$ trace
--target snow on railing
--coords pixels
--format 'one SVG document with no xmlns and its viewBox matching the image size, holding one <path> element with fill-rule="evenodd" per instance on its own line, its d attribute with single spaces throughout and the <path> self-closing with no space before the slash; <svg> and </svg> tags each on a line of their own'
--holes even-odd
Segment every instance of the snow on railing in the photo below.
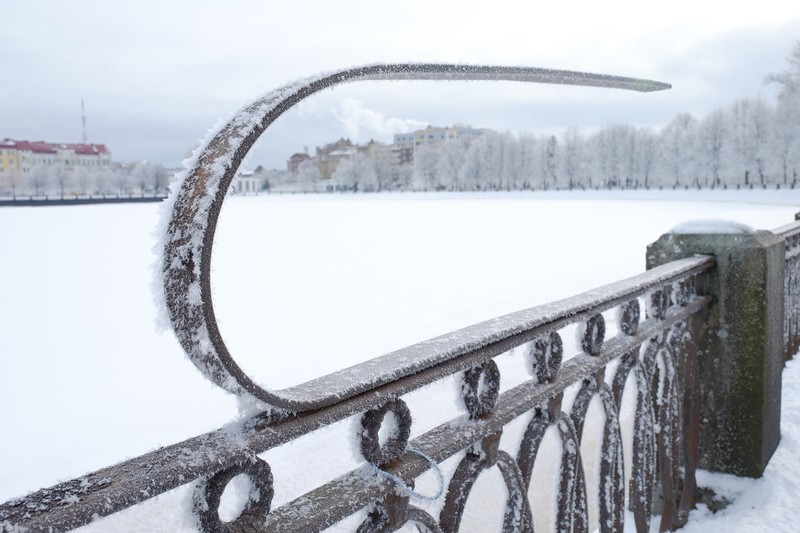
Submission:
<svg viewBox="0 0 800 533">
<path fill-rule="evenodd" d="M 647 80 L 540 68 L 434 64 L 376 64 L 316 75 L 273 90 L 242 109 L 227 122 L 210 132 L 207 139 L 173 185 L 170 197 L 165 204 L 163 256 L 160 262 L 163 281 L 163 305 L 178 339 L 188 356 L 207 378 L 229 392 L 242 396 L 249 396 L 268 405 L 275 411 L 294 412 L 321 408 L 402 376 L 439 363 L 438 359 L 421 359 L 417 353 L 405 358 L 381 359 L 368 375 L 370 380 L 365 382 L 365 375 L 336 375 L 334 379 L 278 391 L 266 389 L 249 378 L 233 360 L 220 334 L 214 314 L 210 281 L 210 268 L 213 240 L 217 222 L 224 200 L 239 167 L 250 148 L 271 123 L 287 110 L 312 94 L 341 83 L 366 80 L 499 80 L 617 88 L 646 92 L 670 88 L 668 84 Z"/>
<path fill-rule="evenodd" d="M 787 360 L 793 357 L 800 348 L 800 220 L 776 229 L 772 232 L 785 239 L 786 255 L 784 297 L 785 318 L 784 327 L 784 355 Z"/>
<path fill-rule="evenodd" d="M 171 324 L 190 359 L 213 382 L 261 407 L 238 426 L 222 428 L 0 505 L 0 527 L 4 531 L 65 531 L 89 523 L 188 484 L 195 484 L 193 510 L 202 531 L 320 531 L 362 510 L 369 509 L 359 531 L 392 531 L 409 522 L 426 531 L 458 531 L 471 488 L 482 473 L 497 466 L 508 489 L 502 528 L 509 531 L 532 531 L 534 518 L 528 494 L 552 490 L 558 508 L 554 526 L 557 531 L 589 531 L 589 494 L 596 494 L 599 531 L 622 531 L 627 500 L 638 531 L 648 531 L 656 500 L 660 505 L 662 531 L 684 523 L 693 504 L 698 445 L 696 340 L 710 302 L 702 288 L 715 259 L 706 256 L 681 259 L 566 300 L 521 311 L 438 337 L 292 388 L 276 391 L 263 388 L 240 370 L 221 338 L 211 302 L 210 264 L 214 230 L 227 189 L 249 147 L 278 116 L 310 94 L 344 81 L 407 79 L 504 80 L 611 87 L 645 91 L 667 88 L 666 84 L 628 78 L 531 68 L 425 64 L 421 65 L 373 65 L 320 75 L 273 91 L 242 110 L 212 134 L 177 183 L 167 204 L 162 264 L 164 305 Z M 272 469 L 259 455 L 351 416 L 361 416 L 355 439 L 366 464 L 272 511 L 274 489 Z M 453 375 L 461 377 L 460 397 L 466 413 L 411 440 L 412 413 L 402 396 Z M 597 397 L 604 417 L 595 491 L 588 491 L 581 448 L 589 404 Z M 554 427 L 562 445 L 558 487 L 531 487 L 531 477 L 545 432 Z M 231 479 L 243 474 L 251 479 L 251 494 L 243 511 L 233 520 L 223 524 L 219 511 L 220 498 Z M 500 394 L 501 373 L 494 359 L 503 354 L 519 355 L 523 352 L 531 379 Z M 636 389 L 631 457 L 624 457 L 619 412 L 629 375 Z M 431 469 L 439 473 L 442 491 L 432 497 L 435 512 L 410 504 L 415 479 Z M 580 353 L 565 354 L 564 329 L 578 325 Z M 604 314 L 616 310 L 619 334 L 607 340 Z M 448 481 L 439 466 L 445 459 L 464 453 Z M 528 421 L 521 436 L 505 429 L 510 421 Z M 579 389 L 568 411 L 563 404 L 565 389 Z M 640 299 L 646 303 L 647 320 L 640 321 Z M 626 498 L 625 462 L 632 470 Z"/>
<path fill-rule="evenodd" d="M 223 531 L 218 509 L 221 493 L 232 478 L 242 473 L 252 478 L 253 492 L 249 507 L 228 526 L 233 530 L 284 531 L 320 531 L 364 508 L 371 509 L 361 531 L 379 531 L 413 521 L 432 531 L 457 531 L 471 488 L 481 473 L 497 465 L 509 489 L 503 529 L 530 532 L 533 518 L 528 498 L 529 491 L 554 490 L 550 487 L 530 487 L 531 475 L 545 430 L 555 426 L 562 444 L 560 484 L 556 489 L 558 531 L 588 531 L 587 487 L 581 455 L 582 433 L 589 403 L 595 396 L 601 400 L 605 418 L 601 441 L 602 455 L 597 486 L 600 531 L 621 531 L 625 507 L 624 460 L 633 468 L 629 499 L 638 530 L 648 527 L 655 499 L 662 501 L 662 531 L 684 522 L 693 502 L 697 425 L 695 413 L 695 339 L 710 299 L 700 295 L 704 274 L 715 264 L 711 257 L 678 260 L 628 279 L 555 303 L 522 311 L 424 342 L 400 352 L 425 354 L 442 362 L 390 381 L 318 410 L 288 414 L 268 411 L 249 417 L 236 432 L 226 427 L 0 505 L 0 524 L 6 531 L 65 531 L 119 511 L 195 480 L 195 508 L 203 531 Z M 270 466 L 257 455 L 360 412 L 361 428 L 355 438 L 367 464 L 274 510 L 269 510 L 274 490 Z M 462 377 L 461 397 L 466 414 L 409 441 L 412 415 L 402 396 L 455 373 Z M 439 518 L 409 504 L 414 479 L 458 452 L 465 453 L 440 500 Z M 499 395 L 501 377 L 494 358 L 512 351 L 521 346 L 532 379 Z M 636 390 L 633 456 L 623 459 L 619 412 L 627 376 L 634 376 Z M 579 324 L 581 352 L 564 362 L 562 330 L 572 324 Z M 531 417 L 521 440 L 506 443 L 503 426 L 520 417 Z M 617 310 L 620 334 L 606 340 L 604 312 Z M 580 387 L 569 414 L 561 410 L 564 391 L 571 386 Z M 454 355 L 445 339 L 467 337 L 472 347 Z M 395 426 L 383 444 L 378 436 L 389 418 Z M 644 299 L 649 317 L 640 323 L 640 299 Z M 503 449 L 519 449 L 515 458 Z"/>
</svg>

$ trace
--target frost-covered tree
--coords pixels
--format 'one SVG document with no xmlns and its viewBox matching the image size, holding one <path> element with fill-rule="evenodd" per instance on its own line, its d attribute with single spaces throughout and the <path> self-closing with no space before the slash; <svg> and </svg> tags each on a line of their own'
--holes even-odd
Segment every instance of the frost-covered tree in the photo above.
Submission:
<svg viewBox="0 0 800 533">
<path fill-rule="evenodd" d="M 51 183 L 54 183 L 57 188 L 60 197 L 63 199 L 65 191 L 71 186 L 73 175 L 73 170 L 58 165 L 50 168 L 49 171 L 51 175 Z"/>
<path fill-rule="evenodd" d="M 384 190 L 394 188 L 393 185 L 394 173 L 390 162 L 385 159 L 378 159 L 373 161 L 373 168 L 375 173 L 376 183 L 376 192 L 380 192 Z"/>
<path fill-rule="evenodd" d="M 169 184 L 169 173 L 163 165 L 156 164 L 153 169 L 153 173 L 151 177 L 150 185 L 154 193 L 165 193 Z"/>
<path fill-rule="evenodd" d="M 131 170 L 131 178 L 139 190 L 140 194 L 144 195 L 145 191 L 148 187 L 152 173 L 151 164 L 145 161 L 146 162 L 136 162 Z"/>
<path fill-rule="evenodd" d="M 73 182 L 78 194 L 83 195 L 90 194 L 91 190 L 94 174 L 81 167 L 76 167 L 73 171 Z"/>
<path fill-rule="evenodd" d="M 521 180 L 520 189 L 527 190 L 534 188 L 540 167 L 541 152 L 540 147 L 541 143 L 540 138 L 534 135 L 524 135 L 520 137 L 520 170 Z"/>
<path fill-rule="evenodd" d="M 635 170 L 637 181 L 635 187 L 641 186 L 648 189 L 651 185 L 651 178 L 658 161 L 658 136 L 650 128 L 639 128 L 636 132 L 636 141 L 634 149 Z"/>
<path fill-rule="evenodd" d="M 694 143 L 697 121 L 688 113 L 680 113 L 669 124 L 662 129 L 660 136 L 661 145 L 660 156 L 661 184 L 674 187 L 680 187 L 693 185 L 697 186 L 698 180 L 695 165 L 695 147 Z"/>
<path fill-rule="evenodd" d="M 592 149 L 592 171 L 597 178 L 598 184 L 608 188 L 619 187 L 633 187 L 638 181 L 638 176 L 635 175 L 636 138 L 636 130 L 632 126 L 617 124 L 600 129 L 592 138 L 590 145 Z"/>
<path fill-rule="evenodd" d="M 787 186 L 791 183 L 792 187 L 796 185 L 800 171 L 800 106 L 794 109 L 784 101 L 779 101 L 774 118 L 769 147 L 771 166 L 771 171 L 777 182 Z"/>
<path fill-rule="evenodd" d="M 438 182 L 438 186 L 445 190 L 464 190 L 464 185 L 459 178 L 459 171 L 465 161 L 469 143 L 463 140 L 451 140 L 446 142 L 440 147 L 438 157 L 436 161 L 435 174 Z"/>
<path fill-rule="evenodd" d="M 557 186 L 558 182 L 559 156 L 559 147 L 557 139 L 554 135 L 549 135 L 540 146 L 541 150 L 540 166 L 541 187 L 546 190 Z"/>
<path fill-rule="evenodd" d="M 365 192 L 373 192 L 377 190 L 378 186 L 378 180 L 372 160 L 363 153 L 356 152 L 341 160 L 331 178 L 338 182 L 347 189 L 356 192 L 360 191 Z"/>
<path fill-rule="evenodd" d="M 717 188 L 722 186 L 722 176 L 729 150 L 728 143 L 727 121 L 723 110 L 717 109 L 708 114 L 700 123 L 697 132 L 697 167 L 703 179 L 702 185 Z"/>
<path fill-rule="evenodd" d="M 796 184 L 800 170 L 800 40 L 794 46 L 787 60 L 788 66 L 785 71 L 767 76 L 766 82 L 779 85 L 778 101 L 770 146 L 774 160 L 773 165 L 784 184 Z"/>
<path fill-rule="evenodd" d="M 26 176 L 26 183 L 28 191 L 37 196 L 45 194 L 50 185 L 52 176 L 49 170 L 49 168 L 42 165 L 35 165 Z"/>
<path fill-rule="evenodd" d="M 732 171 L 732 179 L 733 183 L 749 186 L 758 184 L 763 185 L 766 179 L 765 173 L 768 136 L 768 126 L 771 119 L 769 110 L 761 99 L 742 99 L 734 102 L 730 110 L 729 117 L 729 128 L 731 133 L 733 152 L 730 159 Z"/>
<path fill-rule="evenodd" d="M 780 91 L 779 98 L 785 98 L 796 94 L 800 94 L 800 39 L 795 44 L 790 54 L 787 58 L 788 65 L 787 69 L 780 73 L 769 74 L 765 80 L 769 83 L 777 83 L 780 87 Z"/>
<path fill-rule="evenodd" d="M 481 148 L 482 144 L 479 139 L 470 144 L 466 154 L 465 158 L 458 171 L 458 182 L 460 190 L 469 191 L 474 191 L 482 189 L 481 183 L 482 169 L 482 152 Z"/>
<path fill-rule="evenodd" d="M 15 168 L 11 168 L 3 177 L 3 186 L 6 192 L 11 194 L 13 196 L 17 195 L 18 191 L 22 184 L 19 171 Z"/>
<path fill-rule="evenodd" d="M 585 157 L 585 140 L 576 127 L 573 126 L 567 129 L 562 136 L 561 147 L 562 145 L 560 164 L 561 162 L 560 174 L 567 188 L 571 190 L 582 185 L 582 178 L 585 174 L 585 168 L 586 164 Z"/>
<path fill-rule="evenodd" d="M 312 160 L 307 159 L 298 166 L 297 175 L 297 185 L 304 191 L 312 191 L 321 178 L 319 170 L 316 164 Z M 340 179 L 336 177 L 336 170 L 332 178 L 338 180 Z M 337 167 L 337 172 L 342 164 L 340 163 L 339 167 Z"/>
<path fill-rule="evenodd" d="M 114 191 L 117 195 L 122 196 L 131 193 L 134 186 L 134 181 L 131 173 L 121 169 L 114 169 L 105 173 L 103 180 L 111 186 L 108 192 Z"/>
<path fill-rule="evenodd" d="M 505 177 L 502 172 L 504 153 L 504 147 L 507 135 L 499 133 L 492 132 L 483 134 L 478 140 L 484 141 L 484 148 L 483 155 L 485 159 L 484 171 L 482 176 L 482 180 L 490 190 L 502 190 L 508 188 L 504 181 Z"/>
<path fill-rule="evenodd" d="M 373 160 L 361 153 L 356 153 L 352 158 L 357 177 L 357 190 L 364 192 L 376 192 L 380 190 L 378 175 Z"/>
<path fill-rule="evenodd" d="M 435 148 L 428 145 L 420 145 L 415 150 L 413 165 L 412 184 L 412 189 L 420 191 L 438 190 L 439 186 L 436 174 L 439 156 L 439 151 Z"/>
<path fill-rule="evenodd" d="M 767 172 L 770 146 L 769 146 L 771 129 L 774 122 L 772 109 L 767 106 L 761 98 L 754 101 L 750 111 L 750 137 L 751 141 L 752 157 L 759 182 L 762 187 L 767 184 Z"/>
<path fill-rule="evenodd" d="M 523 164 L 523 153 L 520 139 L 511 133 L 506 133 L 499 138 L 500 148 L 499 168 L 498 169 L 500 187 L 509 190 L 513 190 L 521 189 L 524 178 L 522 166 Z"/>
</svg>

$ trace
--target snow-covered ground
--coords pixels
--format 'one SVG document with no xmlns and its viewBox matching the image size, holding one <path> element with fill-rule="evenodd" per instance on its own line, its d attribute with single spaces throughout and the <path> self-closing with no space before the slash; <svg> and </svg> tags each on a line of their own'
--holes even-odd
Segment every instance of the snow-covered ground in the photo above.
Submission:
<svg viewBox="0 0 800 533">
<path fill-rule="evenodd" d="M 252 377 L 273 388 L 281 388 L 445 332 L 512 311 L 561 298 L 643 271 L 645 246 L 679 222 L 695 219 L 727 219 L 767 230 L 792 221 L 800 203 L 800 191 L 708 191 L 364 195 L 230 197 L 225 203 L 217 235 L 212 278 L 215 308 L 225 340 L 237 360 Z M 206 381 L 187 360 L 170 334 L 157 332 L 150 290 L 153 237 L 158 215 L 156 205 L 0 208 L 0 490 L 0 502 L 221 426 L 237 416 L 236 401 Z M 789 531 L 800 521 L 800 512 L 789 500 L 797 491 L 800 414 L 800 369 L 795 362 L 785 370 L 783 441 L 764 478 L 757 481 L 710 476 L 706 482 L 739 495 L 734 506 L 715 516 L 698 510 L 688 531 L 707 531 L 720 525 L 731 531 Z M 264 455 L 276 475 L 275 507 L 359 464 L 349 449 L 349 420 Z M 187 499 L 185 487 L 117 516 L 95 523 L 86 530 L 174 531 L 191 530 L 189 517 L 173 510 Z M 447 417 L 460 414 L 453 400 L 434 390 L 407 398 L 415 418 L 414 434 L 420 434 Z M 432 395 L 440 405 L 435 416 L 429 406 Z"/>
</svg>

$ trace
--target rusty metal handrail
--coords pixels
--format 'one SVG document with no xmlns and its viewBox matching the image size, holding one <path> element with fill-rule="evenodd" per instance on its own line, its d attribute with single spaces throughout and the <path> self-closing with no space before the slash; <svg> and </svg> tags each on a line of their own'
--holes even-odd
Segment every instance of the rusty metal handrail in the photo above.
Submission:
<svg viewBox="0 0 800 533">
<path fill-rule="evenodd" d="M 215 319 L 210 279 L 210 266 L 214 233 L 223 202 L 237 170 L 246 154 L 265 129 L 285 111 L 316 92 L 342 83 L 366 80 L 497 80 L 618 88 L 645 92 L 670 88 L 666 83 L 624 77 L 527 67 L 432 64 L 379 64 L 341 70 L 308 78 L 272 91 L 244 108 L 209 138 L 180 180 L 171 197 L 172 209 L 161 263 L 165 299 L 173 329 L 189 358 L 208 379 L 229 392 L 239 395 L 249 395 L 277 410 L 295 412 L 318 409 L 364 390 L 352 382 L 341 389 L 336 382 L 321 383 L 319 388 L 302 387 L 271 391 L 252 380 L 237 364 L 225 344 Z M 407 367 L 393 366 L 380 375 L 371 369 L 372 387 L 390 382 L 398 371 L 408 374 L 421 370 L 425 365 L 415 358 Z"/>
<path fill-rule="evenodd" d="M 784 276 L 784 356 L 786 360 L 790 359 L 800 350 L 800 220 L 776 228 L 772 232 L 785 240 L 786 260 Z"/>
<path fill-rule="evenodd" d="M 210 136 L 166 203 L 172 208 L 162 258 L 164 298 L 175 332 L 187 355 L 209 379 L 229 392 L 257 399 L 264 411 L 235 427 L 217 430 L 0 505 L 1 529 L 67 531 L 197 480 L 195 511 L 203 531 L 223 530 L 217 510 L 223 489 L 236 474 L 247 474 L 254 483 L 254 498 L 230 528 L 286 529 L 317 531 L 368 505 L 374 505 L 360 531 L 384 530 L 412 520 L 431 531 L 457 531 L 471 486 L 483 470 L 498 465 L 510 491 L 504 529 L 527 532 L 533 525 L 527 491 L 540 440 L 549 427 L 556 427 L 565 446 L 559 495 L 558 528 L 584 530 L 587 524 L 585 483 L 578 450 L 589 400 L 599 395 L 606 415 L 600 510 L 602 531 L 621 529 L 624 493 L 618 412 L 627 375 L 635 375 L 637 398 L 631 501 L 638 530 L 649 525 L 658 471 L 663 501 L 662 530 L 684 522 L 690 504 L 697 450 L 691 442 L 682 447 L 682 429 L 696 436 L 696 411 L 691 408 L 696 385 L 694 342 L 698 321 L 710 302 L 702 293 L 704 275 L 715 263 L 707 256 L 681 260 L 563 301 L 515 313 L 442 336 L 280 392 L 263 388 L 243 373 L 226 348 L 215 321 L 210 288 L 210 265 L 214 231 L 226 192 L 248 149 L 275 119 L 306 96 L 342 82 L 364 80 L 502 80 L 610 87 L 642 91 L 668 89 L 668 84 L 630 78 L 533 68 L 422 64 L 368 65 L 320 75 L 274 90 L 242 110 Z M 366 466 L 270 513 L 273 485 L 270 466 L 256 455 L 341 419 L 362 413 L 359 437 Z M 467 423 L 461 418 L 435 429 L 409 443 L 411 413 L 400 396 L 461 371 Z M 435 463 L 460 451 L 466 452 L 449 485 L 439 520 L 409 504 L 409 498 L 396 491 Z M 525 344 L 532 380 L 499 395 L 500 374 L 493 357 Z M 534 414 L 515 459 L 499 448 L 503 425 L 526 413 Z M 559 331 L 570 323 L 583 325 L 582 354 L 561 365 L 563 346 Z M 619 308 L 621 335 L 605 343 L 604 311 Z M 570 416 L 561 412 L 562 390 L 573 383 L 581 386 Z M 382 445 L 378 437 L 384 416 L 393 412 L 398 428 Z M 605 366 L 612 360 L 620 361 L 610 386 L 604 382 Z M 639 299 L 646 299 L 649 319 L 641 324 Z M 319 512 L 297 516 L 301 505 Z M 655 406 L 652 401 L 654 385 L 661 393 Z M 349 486 L 348 499 L 336 491 Z"/>
<path fill-rule="evenodd" d="M 587 330 L 596 332 L 601 311 L 622 307 L 622 335 L 603 344 L 603 335 L 589 339 L 585 347 L 588 353 L 566 362 L 559 371 L 556 361 L 540 361 L 533 380 L 501 395 L 494 406 L 465 427 L 461 422 L 446 424 L 414 440 L 411 445 L 438 461 L 495 433 L 512 418 L 539 408 L 546 422 L 567 424 L 554 410 L 555 404 L 540 407 L 570 384 L 595 376 L 610 360 L 622 357 L 625 361 L 611 394 L 618 405 L 625 375 L 639 367 L 639 387 L 644 387 L 659 351 L 669 350 L 670 336 L 689 334 L 685 325 L 708 305 L 708 299 L 694 294 L 694 279 L 713 266 L 713 258 L 701 257 L 677 261 L 625 280 L 555 303 L 536 307 L 448 334 L 473 338 L 477 347 L 459 357 L 350 398 L 322 410 L 288 416 L 263 413 L 250 418 L 234 431 L 228 427 L 211 432 L 0 505 L 0 523 L 33 529 L 68 530 L 149 499 L 198 478 L 212 479 L 221 472 L 239 469 L 256 455 L 346 417 L 380 408 L 388 401 L 444 377 L 460 372 L 488 372 L 495 356 L 527 343 L 543 358 L 553 358 L 561 341 L 557 330 L 574 323 L 593 323 Z M 361 486 L 343 503 L 326 502 L 336 511 L 322 512 L 315 518 L 320 529 L 386 493 L 392 484 L 380 476 L 370 479 L 356 472 L 314 491 L 300 502 L 293 502 L 266 516 L 267 523 L 285 526 L 294 508 L 306 502 L 318 508 L 337 486 L 360 478 Z M 403 450 L 402 459 L 389 470 L 408 481 L 430 466 Z M 649 297 L 652 318 L 638 325 L 638 298 Z M 648 502 L 652 499 L 643 486 L 638 518 L 644 521 Z M 438 343 L 434 339 L 407 349 L 424 354 Z M 586 385 L 589 398 L 603 387 L 595 377 L 592 385 Z M 639 360 L 636 347 L 649 343 L 654 347 Z M 668 293 L 673 292 L 671 307 L 667 313 Z M 653 450 L 641 452 L 654 460 Z M 503 334 L 498 335 L 497 324 L 503 324 Z M 463 432 L 451 431 L 455 423 Z M 446 432 L 451 439 L 439 439 Z"/>
</svg>

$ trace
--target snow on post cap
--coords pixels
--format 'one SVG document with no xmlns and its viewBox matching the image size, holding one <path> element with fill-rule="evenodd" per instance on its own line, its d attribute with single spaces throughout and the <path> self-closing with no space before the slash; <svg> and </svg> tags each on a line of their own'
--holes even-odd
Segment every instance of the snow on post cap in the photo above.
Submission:
<svg viewBox="0 0 800 533">
<path fill-rule="evenodd" d="M 738 222 L 720 219 L 708 219 L 704 220 L 691 220 L 680 223 L 671 229 L 668 233 L 677 234 L 738 234 L 751 233 L 755 230 L 751 227 Z"/>
</svg>

